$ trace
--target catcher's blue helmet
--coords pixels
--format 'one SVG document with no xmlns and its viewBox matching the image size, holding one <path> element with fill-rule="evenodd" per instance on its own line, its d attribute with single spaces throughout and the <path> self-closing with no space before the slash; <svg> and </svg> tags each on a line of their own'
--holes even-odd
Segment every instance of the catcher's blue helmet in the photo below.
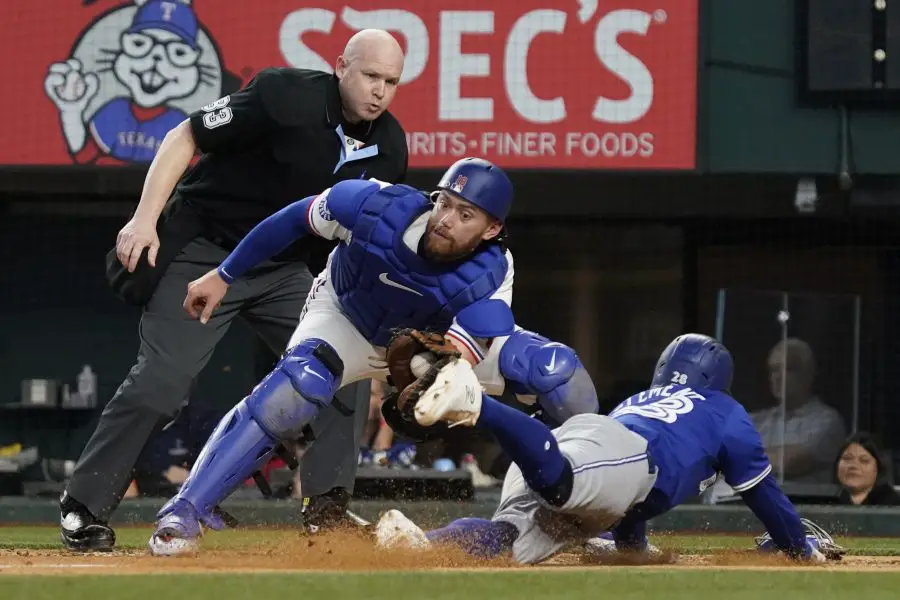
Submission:
<svg viewBox="0 0 900 600">
<path fill-rule="evenodd" d="M 484 159 L 470 157 L 461 159 L 455 163 L 446 171 L 438 184 L 437 188 L 454 194 L 482 209 L 490 215 L 504 223 L 511 208 L 513 197 L 513 186 L 506 174 L 499 167 Z"/>
<path fill-rule="evenodd" d="M 715 339 L 706 335 L 691 333 L 676 337 L 661 354 L 657 362 L 651 386 L 654 387 L 671 384 L 678 384 L 718 391 L 726 391 L 730 389 L 734 371 L 732 356 L 725 346 Z"/>
</svg>

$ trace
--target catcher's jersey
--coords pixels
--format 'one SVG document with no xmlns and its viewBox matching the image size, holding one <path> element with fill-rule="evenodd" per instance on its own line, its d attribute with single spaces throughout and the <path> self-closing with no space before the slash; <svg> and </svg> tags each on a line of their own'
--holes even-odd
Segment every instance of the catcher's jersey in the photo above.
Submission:
<svg viewBox="0 0 900 600">
<path fill-rule="evenodd" d="M 394 329 L 404 327 L 445 331 L 463 342 L 479 361 L 484 355 L 484 347 L 455 322 L 455 318 L 462 310 L 487 300 L 499 299 L 511 305 L 513 278 L 512 255 L 495 244 L 485 245 L 465 260 L 446 264 L 436 264 L 421 257 L 418 252 L 432 206 L 428 197 L 418 190 L 407 186 L 357 180 L 343 182 L 317 196 L 309 205 L 307 218 L 310 231 L 324 238 L 341 240 L 330 256 L 327 275 L 343 310 L 357 329 L 375 346 L 386 346 Z"/>
<path fill-rule="evenodd" d="M 682 386 L 673 384 L 650 389 L 630 397 L 615 408 L 609 415 L 648 441 L 648 450 L 660 470 L 652 496 L 656 498 L 655 514 L 684 503 L 690 497 L 701 493 L 721 475 L 736 492 L 743 492 L 753 487 L 768 475 L 772 468 L 766 455 L 759 435 L 742 405 L 725 393 Z"/>
</svg>

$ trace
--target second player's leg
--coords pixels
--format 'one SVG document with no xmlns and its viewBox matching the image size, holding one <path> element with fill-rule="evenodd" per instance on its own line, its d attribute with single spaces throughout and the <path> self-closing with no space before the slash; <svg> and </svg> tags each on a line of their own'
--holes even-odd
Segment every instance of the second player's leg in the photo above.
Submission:
<svg viewBox="0 0 900 600">
<path fill-rule="evenodd" d="M 550 429 L 543 423 L 484 395 L 480 415 L 476 426 L 491 431 L 513 462 L 504 480 L 500 504 L 492 521 L 498 529 L 502 525 L 515 527 L 517 535 L 509 546 L 516 560 L 524 564 L 532 564 L 542 561 L 564 547 L 577 532 L 571 520 L 554 511 L 569 500 L 573 485 L 573 475 L 571 466 Z"/>
<path fill-rule="evenodd" d="M 424 415 L 423 426 L 443 419 L 445 414 L 465 419 L 477 417 L 476 426 L 490 431 L 513 462 L 504 481 L 501 505 L 493 521 L 473 519 L 457 521 L 444 528 L 424 534 L 400 513 L 389 513 L 378 522 L 377 533 L 380 544 L 390 547 L 397 540 L 420 542 L 422 537 L 437 543 L 452 543 L 477 556 L 490 556 L 511 549 L 518 561 L 525 563 L 538 562 L 560 549 L 574 534 L 564 529 L 565 522 L 549 508 L 563 506 L 572 494 L 573 471 L 550 429 L 542 423 L 483 394 L 478 402 L 471 392 L 480 389 L 476 374 L 460 360 L 456 369 L 439 373 L 435 383 L 420 399 L 416 408 L 417 419 Z M 549 526 L 551 520 L 560 521 Z"/>
<path fill-rule="evenodd" d="M 516 464 L 511 467 L 504 484 L 502 500 L 493 520 L 514 524 L 521 533 L 513 548 L 514 557 L 520 562 L 531 563 L 546 559 L 568 543 L 584 541 L 605 531 L 625 515 L 633 505 L 645 499 L 656 481 L 656 469 L 647 453 L 647 442 L 612 419 L 601 415 L 581 414 L 571 418 L 553 432 L 557 443 L 548 448 L 536 431 L 528 431 L 515 445 L 503 444 Z M 495 430 L 507 428 L 496 420 L 497 415 L 491 402 L 485 402 L 478 425 Z M 545 474 L 554 474 L 559 456 L 565 463 L 561 475 L 545 478 Z M 547 455 L 543 460 L 540 456 L 542 448 Z M 513 432 L 499 434 L 498 440 Z M 549 479 L 557 480 L 548 486 Z"/>
<path fill-rule="evenodd" d="M 647 442 L 612 419 L 594 414 L 576 414 L 552 433 L 546 425 L 485 395 L 479 399 L 472 394 L 480 387 L 476 374 L 462 360 L 441 370 L 432 387 L 420 397 L 415 410 L 417 419 L 424 426 L 442 419 L 473 424 L 491 431 L 515 464 L 511 467 L 504 483 L 503 498 L 494 519 L 513 524 L 520 534 L 513 546 L 514 557 L 521 562 L 530 563 L 544 560 L 567 543 L 586 539 L 607 529 L 635 503 L 644 499 L 651 489 L 656 477 L 646 452 Z"/>
<path fill-rule="evenodd" d="M 389 510 L 381 518 L 375 528 L 376 542 L 380 548 L 389 549 L 400 547 L 416 549 L 429 547 L 433 545 L 456 546 L 471 555 L 480 558 L 493 558 L 511 550 L 520 533 L 512 523 L 479 518 L 463 518 L 455 520 L 446 526 L 426 533 L 398 510 Z"/>
<path fill-rule="evenodd" d="M 511 551 L 516 560 L 524 564 L 536 563 L 550 556 L 571 542 L 578 534 L 573 522 L 566 523 L 566 516 L 549 509 L 526 484 L 518 467 L 514 463 L 505 476 L 501 503 L 493 519 L 469 518 L 458 519 L 441 528 L 425 532 L 399 511 L 391 510 L 383 515 L 376 526 L 375 534 L 378 545 L 386 549 L 399 547 L 410 548 L 420 548 L 435 545 L 453 545 L 473 556 L 481 558 L 491 558 Z"/>
</svg>

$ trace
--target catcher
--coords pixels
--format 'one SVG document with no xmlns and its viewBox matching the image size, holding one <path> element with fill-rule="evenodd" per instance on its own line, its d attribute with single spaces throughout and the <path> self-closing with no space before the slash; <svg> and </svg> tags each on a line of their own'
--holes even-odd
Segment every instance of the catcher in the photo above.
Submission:
<svg viewBox="0 0 900 600">
<path fill-rule="evenodd" d="M 252 267 L 307 234 L 340 241 L 313 286 L 286 352 L 270 374 L 220 422 L 206 444 L 181 490 L 159 511 L 157 525 L 148 545 L 154 555 L 172 555 L 195 551 L 204 527 L 223 529 L 228 518 L 217 506 L 239 485 L 256 472 L 282 446 L 304 436 L 322 408 L 330 404 L 342 411 L 334 396 L 339 388 L 364 378 L 386 379 L 388 360 L 394 363 L 393 384 L 404 392 L 385 402 L 385 418 L 397 431 L 414 438 L 432 434 L 401 413 L 416 404 L 410 382 L 424 375 L 423 387 L 437 371 L 430 365 L 464 360 L 489 393 L 502 393 L 508 381 L 525 402 L 539 405 L 546 418 L 562 422 L 575 412 L 597 412 L 598 403 L 594 385 L 572 349 L 516 327 L 511 311 L 513 260 L 503 241 L 513 195 L 511 183 L 503 171 L 488 161 L 467 157 L 450 166 L 431 195 L 404 185 L 361 180 L 344 181 L 317 196 L 305 198 L 268 217 L 252 230 L 220 266 L 189 285 L 184 307 L 191 316 L 206 324 L 215 309 L 232 310 L 225 293 Z M 386 358 L 385 347 L 390 343 L 394 355 Z M 355 442 L 347 451 L 357 452 Z"/>
<path fill-rule="evenodd" d="M 555 430 L 483 394 L 468 362 L 443 355 L 417 379 L 411 380 L 402 338 L 397 349 L 387 348 L 391 375 L 402 387 L 398 403 L 401 415 L 427 427 L 437 423 L 482 427 L 492 432 L 513 462 L 504 481 L 500 504 L 492 519 L 462 519 L 427 534 L 396 509 L 385 513 L 375 528 L 379 545 L 421 547 L 436 543 L 452 543 L 477 556 L 490 557 L 510 550 L 517 561 L 525 564 L 540 563 L 571 544 L 585 544 L 589 549 L 651 551 L 646 535 L 646 522 L 688 500 L 723 476 L 768 530 L 756 543 L 761 551 L 781 551 L 795 558 L 819 562 L 839 557 L 843 551 L 821 528 L 801 519 L 776 482 L 758 434 L 744 408 L 729 395 L 733 372 L 732 356 L 720 342 L 703 335 L 689 334 L 675 338 L 659 357 L 649 389 L 627 399 L 608 415 L 576 414 Z"/>
</svg>

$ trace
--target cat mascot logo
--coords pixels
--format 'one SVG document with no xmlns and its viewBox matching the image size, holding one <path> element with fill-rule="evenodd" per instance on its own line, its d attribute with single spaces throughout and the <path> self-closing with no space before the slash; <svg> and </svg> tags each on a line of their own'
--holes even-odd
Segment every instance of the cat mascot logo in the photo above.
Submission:
<svg viewBox="0 0 900 600">
<path fill-rule="evenodd" d="M 239 78 L 224 71 L 215 42 L 199 21 L 190 0 L 135 0 L 104 13 L 87 26 L 75 43 L 68 59 L 50 65 L 45 81 L 45 92 L 59 111 L 62 133 L 73 161 L 77 163 L 148 163 L 153 159 L 166 133 L 186 118 L 189 113 L 240 88 Z"/>
</svg>

